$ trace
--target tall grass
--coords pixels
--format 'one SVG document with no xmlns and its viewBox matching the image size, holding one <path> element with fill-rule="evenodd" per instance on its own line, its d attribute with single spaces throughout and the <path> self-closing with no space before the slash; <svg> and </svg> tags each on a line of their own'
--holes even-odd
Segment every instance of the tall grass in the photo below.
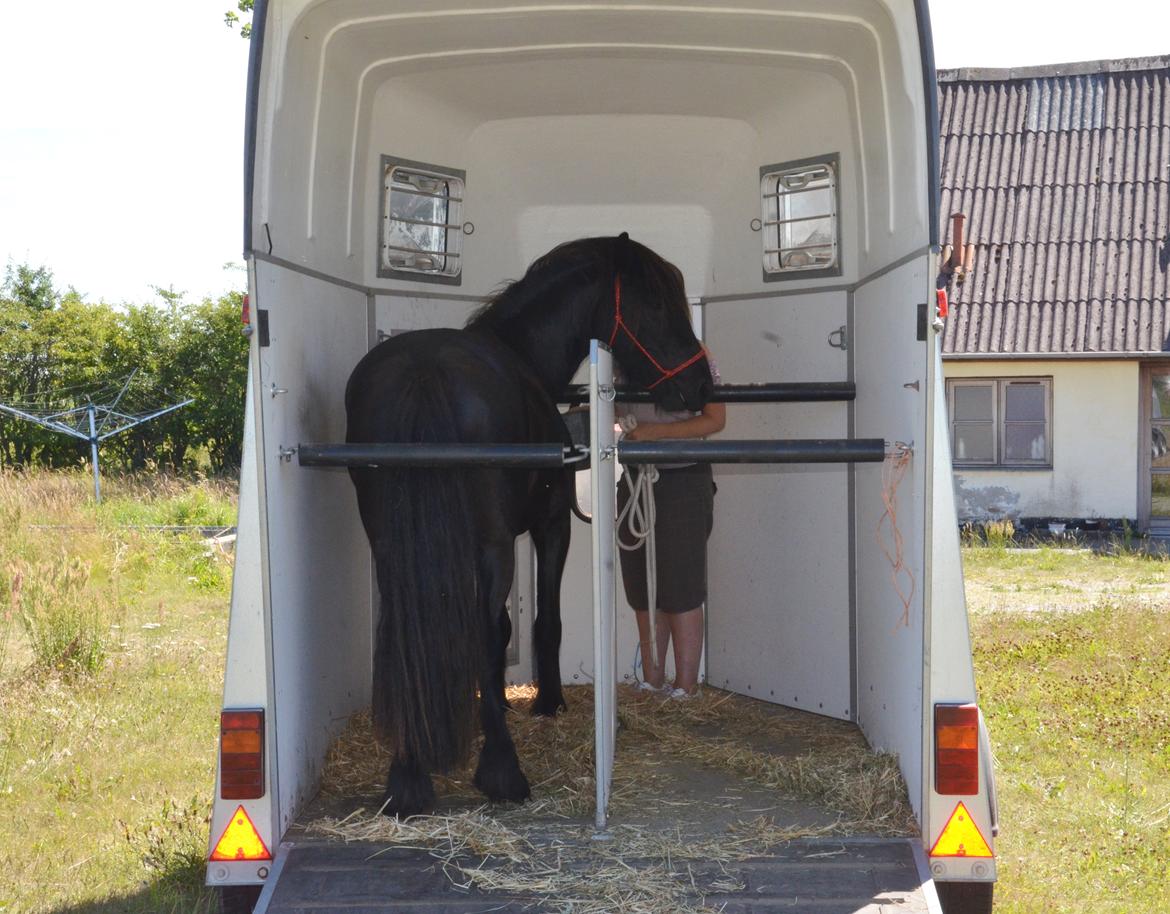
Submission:
<svg viewBox="0 0 1170 914">
<path fill-rule="evenodd" d="M 91 477 L 75 472 L 0 473 L 0 824 L 0 913 L 84 911 L 92 914 L 211 911 L 213 899 L 202 885 L 229 596 L 231 553 L 205 541 L 199 528 L 234 524 L 234 488 L 230 483 L 162 477 L 109 477 L 103 480 L 103 505 L 93 504 Z"/>
<path fill-rule="evenodd" d="M 90 565 L 63 552 L 43 562 L 16 561 L 8 566 L 10 609 L 21 622 L 37 667 L 40 671 L 56 670 L 67 675 L 92 674 L 101 669 L 105 659 L 105 638 L 108 615 L 101 601 L 95 602 L 87 592 L 90 574 Z"/>
</svg>

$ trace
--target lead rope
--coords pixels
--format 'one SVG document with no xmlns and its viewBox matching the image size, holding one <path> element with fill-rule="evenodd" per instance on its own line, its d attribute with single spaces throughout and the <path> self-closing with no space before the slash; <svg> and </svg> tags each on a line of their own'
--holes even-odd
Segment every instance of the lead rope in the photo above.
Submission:
<svg viewBox="0 0 1170 914">
<path fill-rule="evenodd" d="M 616 520 L 618 548 L 627 551 L 633 551 L 645 545 L 648 614 L 653 662 L 657 666 L 657 630 L 656 539 L 655 535 L 656 509 L 653 487 L 659 476 L 658 468 L 650 463 L 631 471 L 630 496 Z M 629 533 L 631 541 L 628 545 L 621 538 L 623 523 Z M 645 655 L 643 651 L 643 670 L 645 670 Z"/>
</svg>

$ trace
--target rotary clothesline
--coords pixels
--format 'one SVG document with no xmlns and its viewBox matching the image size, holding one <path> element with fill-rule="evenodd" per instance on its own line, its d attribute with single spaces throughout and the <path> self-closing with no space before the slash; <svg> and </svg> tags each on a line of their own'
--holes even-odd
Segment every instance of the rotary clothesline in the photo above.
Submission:
<svg viewBox="0 0 1170 914">
<path fill-rule="evenodd" d="M 191 398 L 165 406 L 155 406 L 133 409 L 123 403 L 136 374 L 136 369 L 121 384 L 111 403 L 98 403 L 114 391 L 116 381 L 91 388 L 92 393 L 82 396 L 84 386 L 78 385 L 49 392 L 44 399 L 32 402 L 26 401 L 0 402 L 0 411 L 54 432 L 67 435 L 89 443 L 94 476 L 95 500 L 100 502 L 99 443 L 107 439 L 194 402 Z M 156 396 L 153 400 L 157 404 L 162 397 Z"/>
</svg>

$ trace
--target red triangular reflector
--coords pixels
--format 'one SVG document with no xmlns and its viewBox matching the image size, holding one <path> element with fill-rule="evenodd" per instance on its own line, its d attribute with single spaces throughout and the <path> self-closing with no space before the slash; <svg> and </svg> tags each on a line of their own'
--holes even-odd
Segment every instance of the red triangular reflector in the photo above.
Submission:
<svg viewBox="0 0 1170 914">
<path fill-rule="evenodd" d="M 934 857 L 994 857 L 992 851 L 963 803 L 959 802 L 930 853 Z"/>
<path fill-rule="evenodd" d="M 241 804 L 232 816 L 210 857 L 211 861 L 241 861 L 272 860 L 271 855 L 243 806 Z"/>
</svg>

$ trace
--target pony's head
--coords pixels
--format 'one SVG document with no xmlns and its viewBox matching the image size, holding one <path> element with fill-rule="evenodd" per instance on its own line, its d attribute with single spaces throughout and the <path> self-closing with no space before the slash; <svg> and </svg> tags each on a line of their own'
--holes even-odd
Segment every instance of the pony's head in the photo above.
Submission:
<svg viewBox="0 0 1170 914">
<path fill-rule="evenodd" d="M 605 288 L 597 318 L 596 337 L 608 342 L 626 378 L 633 384 L 650 391 L 657 403 L 666 410 L 700 410 L 713 394 L 713 380 L 703 347 L 694 334 L 681 271 L 653 251 L 623 234 L 612 240 L 614 268 L 611 287 Z"/>
</svg>

